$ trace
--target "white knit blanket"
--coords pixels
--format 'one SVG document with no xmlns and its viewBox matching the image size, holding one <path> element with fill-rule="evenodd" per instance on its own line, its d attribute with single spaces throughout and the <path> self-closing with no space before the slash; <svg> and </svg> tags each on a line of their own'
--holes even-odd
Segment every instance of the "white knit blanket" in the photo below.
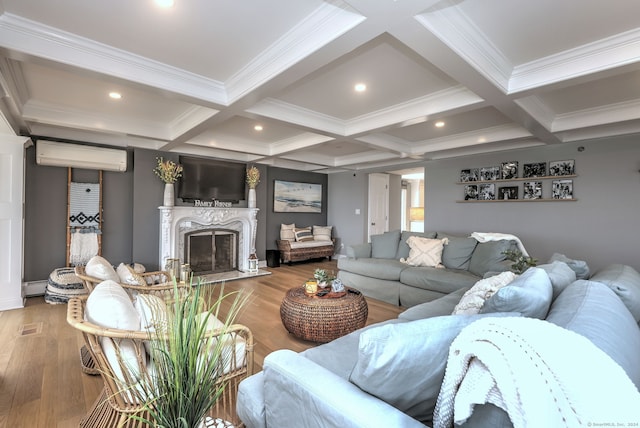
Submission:
<svg viewBox="0 0 640 428">
<path fill-rule="evenodd" d="M 451 345 L 445 376 L 435 410 L 433 424 L 434 428 L 452 427 L 454 423 L 463 423 L 472 415 L 474 404 L 491 403 L 507 412 L 515 428 L 528 427 L 547 427 L 616 426 L 637 426 L 640 421 L 640 393 L 620 366 L 583 336 L 538 319 L 509 317 L 505 318 L 485 318 L 471 324 L 460 333 Z"/>
<path fill-rule="evenodd" d="M 523 244 L 520 239 L 516 236 L 511 234 L 497 233 L 473 232 L 470 237 L 475 238 L 477 241 L 482 243 L 491 241 L 506 240 L 512 240 L 516 242 L 518 248 L 524 257 L 528 257 L 529 256 Z"/>
</svg>

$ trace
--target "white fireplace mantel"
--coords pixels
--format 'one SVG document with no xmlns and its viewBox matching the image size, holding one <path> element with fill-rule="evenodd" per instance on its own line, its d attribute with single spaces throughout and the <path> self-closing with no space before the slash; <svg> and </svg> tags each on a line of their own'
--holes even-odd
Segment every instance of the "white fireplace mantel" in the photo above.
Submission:
<svg viewBox="0 0 640 428">
<path fill-rule="evenodd" d="M 184 233 L 204 227 L 212 227 L 229 228 L 238 231 L 239 269 L 244 272 L 249 270 L 248 259 L 252 251 L 255 251 L 255 243 L 257 224 L 257 215 L 259 208 L 229 208 L 166 206 L 160 206 L 160 231 L 159 266 L 163 270 L 168 258 L 177 258 L 184 262 Z"/>
</svg>

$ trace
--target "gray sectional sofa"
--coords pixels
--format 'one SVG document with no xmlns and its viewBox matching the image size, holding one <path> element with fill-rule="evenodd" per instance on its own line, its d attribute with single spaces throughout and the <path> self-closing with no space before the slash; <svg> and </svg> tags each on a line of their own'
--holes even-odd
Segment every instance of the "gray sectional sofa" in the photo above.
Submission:
<svg viewBox="0 0 640 428">
<path fill-rule="evenodd" d="M 513 263 L 505 259 L 504 251 L 517 249 L 517 243 L 512 240 L 503 240 L 480 243 L 475 238 L 454 236 L 437 232 L 411 232 L 395 230 L 371 237 L 371 242 L 347 247 L 347 258 L 338 259 L 338 277 L 346 285 L 362 291 L 364 295 L 397 305 L 408 307 L 439 298 L 464 287 L 470 287 L 485 276 L 508 270 Z M 412 236 L 428 238 L 448 238 L 448 243 L 444 247 L 441 257 L 444 268 L 411 266 L 399 260 L 409 256 L 410 248 L 406 241 Z"/>
<path fill-rule="evenodd" d="M 445 374 L 448 352 L 457 336 L 482 322 L 503 319 L 508 326 L 512 319 L 533 321 L 587 343 L 589 352 L 579 354 L 571 347 L 564 347 L 564 341 L 550 343 L 554 358 L 567 364 L 580 361 L 586 372 L 575 380 L 575 385 L 564 384 L 562 390 L 568 396 L 577 391 L 581 397 L 569 418 L 582 418 L 582 423 L 640 423 L 640 366 L 637 361 L 640 351 L 640 274 L 629 266 L 613 265 L 597 273 L 589 280 L 576 280 L 575 273 L 565 263 L 555 262 L 530 269 L 490 297 L 477 315 L 449 315 L 464 292 L 462 288 L 441 298 L 412 307 L 395 319 L 369 326 L 326 344 L 298 353 L 287 350 L 276 351 L 265 358 L 263 371 L 244 380 L 240 385 L 237 404 L 238 414 L 248 428 L 283 427 L 422 427 L 431 425 L 433 414 L 446 410 L 437 400 Z M 493 404 L 481 400 L 472 409 L 472 415 L 457 427 L 513 427 L 511 419 L 516 417 L 514 409 L 508 413 Z M 536 416 L 553 417 L 561 406 L 547 393 L 535 397 Z M 539 374 L 513 371 L 514 381 L 522 394 Z M 594 356 L 602 357 L 617 375 L 603 380 L 595 375 L 606 368 L 588 366 Z M 599 406 L 583 409 L 589 398 L 607 400 L 616 403 L 616 409 Z M 530 330 L 525 328 L 517 332 L 525 342 Z M 521 360 L 515 354 L 512 361 Z M 504 355 L 508 363 L 511 355 Z"/>
</svg>

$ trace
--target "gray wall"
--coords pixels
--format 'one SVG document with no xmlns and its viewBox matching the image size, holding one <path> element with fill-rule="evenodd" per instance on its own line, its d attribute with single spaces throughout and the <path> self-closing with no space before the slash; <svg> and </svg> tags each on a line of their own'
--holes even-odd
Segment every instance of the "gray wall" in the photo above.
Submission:
<svg viewBox="0 0 640 428">
<path fill-rule="evenodd" d="M 24 254 L 24 281 L 32 281 L 46 279 L 54 268 L 65 266 L 66 256 L 67 172 L 67 168 L 40 166 L 35 164 L 35 147 L 30 147 L 25 152 L 26 175 L 25 180 L 25 231 Z M 103 255 L 110 260 L 118 261 L 130 261 L 132 257 L 131 249 L 133 180 L 133 173 L 103 172 Z M 73 169 L 73 181 L 98 183 L 98 171 Z M 129 152 L 129 163 L 133 155 Z"/>
<path fill-rule="evenodd" d="M 156 165 L 156 156 L 178 161 L 178 154 L 139 149 L 129 150 L 127 172 L 103 172 L 103 256 L 114 264 L 133 261 L 144 264 L 148 270 L 158 269 L 159 220 L 158 206 L 162 205 L 164 184 L 151 172 Z M 38 166 L 35 162 L 35 148 L 26 149 L 24 281 L 46 280 L 54 269 L 65 266 L 66 252 L 67 174 L 67 168 Z M 256 165 L 261 173 L 261 181 L 256 190 L 258 213 L 258 226 L 256 236 L 256 252 L 260 260 L 265 260 L 265 249 L 275 249 L 281 223 L 295 223 L 301 225 L 326 225 L 328 203 L 324 203 L 322 214 L 295 214 L 273 213 L 273 179 L 323 184 L 323 201 L 327 201 L 327 175 Z M 98 171 L 73 169 L 73 181 L 98 182 Z M 247 201 L 241 201 L 234 206 L 247 207 Z M 175 205 L 189 205 L 177 199 Z"/>
<path fill-rule="evenodd" d="M 428 162 L 424 163 L 425 169 L 425 230 L 433 230 L 465 235 L 475 231 L 511 233 L 519 236 L 530 254 L 545 263 L 555 251 L 571 258 L 586 260 L 593 271 L 611 263 L 626 263 L 640 271 L 638 219 L 640 208 L 640 144 L 637 137 L 626 137 L 607 140 L 565 144 Z M 578 176 L 574 179 L 574 195 L 578 202 L 549 202 L 455 203 L 462 198 L 463 186 L 455 184 L 459 179 L 460 169 L 498 165 L 502 162 L 515 160 L 520 162 L 520 176 L 523 163 L 544 162 L 574 158 Z M 366 196 L 367 188 L 366 173 L 359 172 L 355 178 L 351 172 L 331 175 L 328 183 L 331 189 L 329 223 L 338 225 L 339 236 L 345 245 L 366 242 Z M 543 183 L 545 197 L 549 197 L 551 180 Z M 353 215 L 355 207 L 363 209 L 360 216 Z M 519 186 L 522 198 L 522 182 L 513 182 Z M 581 152 L 577 150 L 581 145 L 586 149 Z"/>
<path fill-rule="evenodd" d="M 260 200 L 257 206 L 266 211 L 266 219 L 265 223 L 266 229 L 265 239 L 266 249 L 277 249 L 276 240 L 280 239 L 280 226 L 282 223 L 287 224 L 295 223 L 296 226 L 303 227 L 316 225 L 321 226 L 327 225 L 327 212 L 332 203 L 328 198 L 328 177 L 324 174 L 315 173 L 279 168 L 272 167 L 268 168 L 266 177 L 261 178 L 262 190 L 265 195 L 264 204 L 260 205 Z M 317 214 L 311 213 L 277 213 L 273 212 L 273 193 L 275 180 L 301 182 L 322 185 L 322 212 Z M 336 233 L 334 229 L 334 237 Z"/>
</svg>

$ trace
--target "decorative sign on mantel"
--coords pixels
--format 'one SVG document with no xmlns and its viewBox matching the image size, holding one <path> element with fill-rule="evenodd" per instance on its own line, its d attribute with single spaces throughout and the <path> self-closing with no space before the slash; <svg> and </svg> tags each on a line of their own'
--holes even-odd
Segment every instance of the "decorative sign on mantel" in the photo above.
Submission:
<svg viewBox="0 0 640 428">
<path fill-rule="evenodd" d="M 195 200 L 194 203 L 194 207 L 206 207 L 227 208 L 232 208 L 232 203 L 230 202 L 224 202 L 216 200 L 206 201 L 199 200 Z"/>
</svg>

